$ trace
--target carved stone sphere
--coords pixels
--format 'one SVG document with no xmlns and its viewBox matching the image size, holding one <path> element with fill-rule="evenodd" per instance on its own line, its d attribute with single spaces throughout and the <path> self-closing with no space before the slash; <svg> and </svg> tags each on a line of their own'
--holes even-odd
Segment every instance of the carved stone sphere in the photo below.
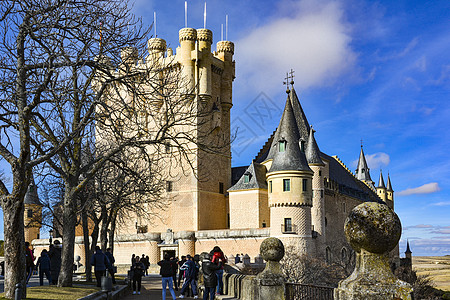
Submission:
<svg viewBox="0 0 450 300">
<path fill-rule="evenodd" d="M 368 252 L 381 254 L 390 251 L 396 247 L 401 235 L 401 223 L 396 213 L 386 205 L 374 202 L 366 202 L 355 207 L 351 212 L 345 221 L 344 228 L 347 239 L 356 252 L 360 252 L 361 249 L 367 250 Z"/>
<path fill-rule="evenodd" d="M 260 252 L 262 257 L 265 261 L 274 261 L 278 262 L 284 257 L 285 251 L 283 243 L 277 238 L 272 237 L 265 239 L 261 244 L 260 248 Z"/>
</svg>

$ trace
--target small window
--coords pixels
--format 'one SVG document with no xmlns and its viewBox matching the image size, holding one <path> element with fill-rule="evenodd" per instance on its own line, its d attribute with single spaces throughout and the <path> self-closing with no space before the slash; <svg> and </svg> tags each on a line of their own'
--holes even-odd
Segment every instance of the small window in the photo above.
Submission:
<svg viewBox="0 0 450 300">
<path fill-rule="evenodd" d="M 244 174 L 244 183 L 249 183 L 250 179 L 250 174 Z"/>
<path fill-rule="evenodd" d="M 146 225 L 139 225 L 137 228 L 137 233 L 147 233 L 148 231 L 148 226 Z"/>
<path fill-rule="evenodd" d="M 172 192 L 173 190 L 173 182 L 171 181 L 166 181 L 166 192 Z"/>
<path fill-rule="evenodd" d="M 283 191 L 285 192 L 290 191 L 290 179 L 283 179 Z"/>
<path fill-rule="evenodd" d="M 285 152 L 286 148 L 286 141 L 282 140 L 284 141 L 279 141 L 279 152 Z"/>
<path fill-rule="evenodd" d="M 284 221 L 284 231 L 287 232 L 292 232 L 292 219 L 290 218 L 285 218 Z"/>
<path fill-rule="evenodd" d="M 227 228 L 230 228 L 230 215 L 231 214 L 227 213 Z"/>
<path fill-rule="evenodd" d="M 325 227 L 327 227 L 327 218 L 325 216 Z"/>
<path fill-rule="evenodd" d="M 272 193 L 272 181 L 269 181 L 269 193 Z"/>
<path fill-rule="evenodd" d="M 302 182 L 302 187 L 303 191 L 307 191 L 307 187 L 308 181 L 307 179 L 303 179 Z"/>
<path fill-rule="evenodd" d="M 27 216 L 28 218 L 32 218 L 33 216 L 33 210 L 32 209 L 28 209 L 27 212 Z"/>
<path fill-rule="evenodd" d="M 263 221 L 262 224 L 262 228 L 266 228 L 267 226 L 266 222 Z"/>
<path fill-rule="evenodd" d="M 302 140 L 300 142 L 300 148 L 302 149 L 299 149 L 303 152 L 305 152 L 305 142 L 306 141 Z"/>
<path fill-rule="evenodd" d="M 320 191 L 321 197 L 322 199 L 324 196 L 324 191 L 322 190 Z"/>
<path fill-rule="evenodd" d="M 224 194 L 224 183 L 223 182 L 219 182 L 219 192 L 220 194 Z"/>
<path fill-rule="evenodd" d="M 322 172 L 323 171 L 319 170 L 319 176 L 322 176 Z"/>
<path fill-rule="evenodd" d="M 331 250 L 328 246 L 326 249 L 326 262 L 329 263 L 331 262 Z"/>
</svg>

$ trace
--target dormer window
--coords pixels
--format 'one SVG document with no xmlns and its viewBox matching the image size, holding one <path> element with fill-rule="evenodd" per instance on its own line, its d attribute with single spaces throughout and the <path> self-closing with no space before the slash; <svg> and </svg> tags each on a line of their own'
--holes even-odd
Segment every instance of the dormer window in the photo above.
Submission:
<svg viewBox="0 0 450 300">
<path fill-rule="evenodd" d="M 300 139 L 300 150 L 303 152 L 305 152 L 305 141 L 302 139 Z"/>
<path fill-rule="evenodd" d="M 282 139 L 279 142 L 279 152 L 285 152 L 286 150 L 286 140 Z"/>
<path fill-rule="evenodd" d="M 244 174 L 244 183 L 249 183 L 249 182 L 251 178 L 251 173 L 247 172 Z"/>
</svg>

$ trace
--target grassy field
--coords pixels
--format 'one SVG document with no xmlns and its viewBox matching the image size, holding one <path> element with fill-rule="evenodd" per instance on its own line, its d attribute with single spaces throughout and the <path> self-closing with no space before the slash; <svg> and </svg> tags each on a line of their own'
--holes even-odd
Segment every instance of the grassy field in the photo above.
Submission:
<svg viewBox="0 0 450 300">
<path fill-rule="evenodd" d="M 62 287 L 50 286 L 43 286 L 33 287 L 27 288 L 27 299 L 38 300 L 38 299 L 43 300 L 51 300 L 55 299 L 70 300 L 75 300 L 82 297 L 86 296 L 99 290 L 98 288 L 92 287 Z M 2 294 L 0 294 L 0 300 L 5 299 Z"/>
<path fill-rule="evenodd" d="M 450 256 L 446 256 L 430 257 L 413 257 L 413 269 L 416 271 L 418 275 L 430 275 L 437 288 L 446 291 L 450 291 Z"/>
</svg>

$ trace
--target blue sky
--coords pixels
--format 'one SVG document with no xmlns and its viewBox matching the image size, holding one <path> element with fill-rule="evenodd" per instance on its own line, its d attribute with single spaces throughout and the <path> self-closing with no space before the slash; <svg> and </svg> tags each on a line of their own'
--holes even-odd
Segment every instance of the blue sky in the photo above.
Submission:
<svg viewBox="0 0 450 300">
<path fill-rule="evenodd" d="M 237 140 L 233 145 L 233 166 L 248 165 L 259 149 L 278 124 L 286 96 L 283 80 L 288 69 L 295 69 L 295 87 L 308 120 L 316 130 L 316 139 L 321 150 L 330 155 L 337 155 L 351 170 L 355 169 L 362 138 L 373 181 L 377 183 L 381 168 L 385 177 L 389 171 L 395 194 L 395 207 L 404 228 L 399 251 L 404 252 L 406 239 L 410 240 L 413 255 L 450 255 L 450 160 L 447 152 L 450 144 L 450 1 L 345 1 L 312 0 L 250 1 L 207 1 L 207 27 L 213 31 L 215 44 L 221 38 L 221 24 L 225 24 L 225 15 L 229 15 L 228 39 L 235 43 L 236 76 L 234 84 L 232 118 L 234 128 L 239 127 Z M 163 1 L 137 0 L 132 10 L 148 24 L 152 22 L 154 10 L 157 15 L 157 36 L 165 39 L 174 50 L 178 45 L 178 30 L 184 26 L 184 1 Z M 188 27 L 203 28 L 203 1 L 190 0 L 188 4 Z"/>
</svg>

